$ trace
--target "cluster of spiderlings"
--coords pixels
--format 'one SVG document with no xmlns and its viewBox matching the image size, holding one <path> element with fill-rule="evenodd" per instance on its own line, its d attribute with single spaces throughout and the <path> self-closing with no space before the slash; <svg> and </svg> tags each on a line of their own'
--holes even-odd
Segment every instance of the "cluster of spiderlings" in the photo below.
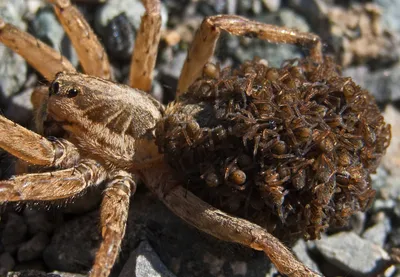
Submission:
<svg viewBox="0 0 400 277">
<path fill-rule="evenodd" d="M 234 215 L 246 218 L 264 227 L 278 237 L 288 242 L 299 237 L 315 240 L 329 226 L 343 226 L 354 212 L 367 209 L 374 197 L 375 191 L 371 188 L 370 173 L 374 172 L 390 141 L 390 126 L 386 125 L 372 96 L 353 82 L 351 78 L 341 77 L 337 67 L 331 59 L 325 58 L 324 63 L 317 65 L 307 59 L 288 61 L 280 68 L 269 68 L 260 59 L 245 63 L 237 71 L 229 68 L 221 70 L 215 65 L 209 64 L 204 68 L 203 75 L 189 89 L 190 93 L 185 94 L 168 106 L 164 119 L 158 123 L 156 130 L 157 143 L 168 161 L 185 179 L 188 189 L 214 206 Z"/>
</svg>

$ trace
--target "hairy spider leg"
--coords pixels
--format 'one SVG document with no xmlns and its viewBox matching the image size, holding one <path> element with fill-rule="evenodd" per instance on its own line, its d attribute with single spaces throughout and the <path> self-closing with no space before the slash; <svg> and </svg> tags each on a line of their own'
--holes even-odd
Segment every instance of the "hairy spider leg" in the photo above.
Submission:
<svg viewBox="0 0 400 277">
<path fill-rule="evenodd" d="M 106 52 L 91 28 L 77 8 L 68 0 L 47 0 L 54 5 L 54 9 L 56 14 L 64 29 L 68 35 L 78 55 L 82 67 L 86 74 L 99 77 L 106 79 L 112 79 L 111 67 Z"/>
<path fill-rule="evenodd" d="M 73 65 L 67 59 L 54 49 L 27 33 L 10 24 L 6 23 L 0 18 L 0 41 L 9 48 L 21 56 L 34 68 L 43 75 L 46 79 L 53 80 L 56 74 L 61 71 L 70 72 L 74 72 L 76 71 Z"/>
<path fill-rule="evenodd" d="M 97 162 L 93 160 L 87 159 L 85 160 L 81 160 L 76 166 L 71 168 L 52 172 L 28 174 L 20 175 L 8 180 L 0 181 L 0 203 L 8 202 L 37 200 L 38 201 L 48 201 L 61 199 L 65 199 L 76 196 L 83 192 L 89 187 L 97 185 L 106 179 L 106 170 Z"/>
<path fill-rule="evenodd" d="M 225 31 L 232 35 L 252 37 L 268 41 L 274 43 L 280 43 L 293 44 L 307 46 L 310 50 L 310 57 L 317 62 L 322 62 L 322 44 L 320 38 L 316 35 L 309 33 L 300 32 L 296 30 L 267 24 L 249 20 L 243 17 L 232 15 L 219 15 L 208 17 L 204 19 L 196 33 L 193 41 L 187 55 L 178 83 L 177 95 L 186 93 L 188 88 L 201 74 L 205 65 L 210 59 L 214 53 L 216 43 L 220 35 L 221 31 Z"/>
<path fill-rule="evenodd" d="M 145 14 L 142 16 L 140 28 L 136 35 L 134 50 L 132 57 L 130 69 L 129 85 L 134 88 L 149 92 L 151 88 L 153 76 L 153 72 L 156 60 L 160 38 L 161 23 L 160 6 L 160 0 L 142 0 L 142 2 L 145 7 Z"/>
<path fill-rule="evenodd" d="M 46 166 L 55 166 L 65 168 L 71 166 L 79 159 L 79 155 L 78 151 L 74 145 L 68 141 L 63 139 L 56 139 L 50 140 L 17 124 L 2 116 L 0 116 L 0 133 L 5 135 L 0 136 L 0 147 L 17 158 L 32 164 Z"/>
<path fill-rule="evenodd" d="M 103 240 L 96 254 L 94 265 L 89 275 L 91 277 L 107 277 L 109 274 L 114 264 L 120 250 L 121 242 L 124 236 L 125 232 L 129 208 L 130 196 L 135 194 L 136 184 L 130 174 L 124 171 L 118 171 L 113 174 L 112 178 L 107 185 L 107 188 L 105 189 L 100 211 L 101 217 L 101 231 Z"/>
<path fill-rule="evenodd" d="M 149 170 L 141 171 L 142 177 L 149 189 L 173 212 L 183 220 L 202 231 L 222 240 L 241 244 L 259 251 L 264 251 L 277 268 L 280 273 L 293 277 L 313 277 L 322 276 L 313 271 L 297 260 L 293 254 L 276 238 L 261 227 L 244 219 L 233 217 L 211 206 L 177 183 L 172 175 L 172 170 L 164 164 Z M 166 184 L 162 186 L 159 184 Z"/>
</svg>

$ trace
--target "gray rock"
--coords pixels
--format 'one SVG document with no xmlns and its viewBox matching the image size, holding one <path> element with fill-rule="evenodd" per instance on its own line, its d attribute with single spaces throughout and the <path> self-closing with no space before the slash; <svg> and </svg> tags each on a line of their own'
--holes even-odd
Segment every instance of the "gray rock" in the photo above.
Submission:
<svg viewBox="0 0 400 277">
<path fill-rule="evenodd" d="M 262 0 L 264 6 L 265 6 L 267 10 L 271 12 L 275 12 L 278 11 L 281 5 L 281 0 Z"/>
<path fill-rule="evenodd" d="M 387 180 L 389 176 L 389 173 L 385 166 L 379 166 L 377 169 L 375 174 L 371 175 L 373 189 L 379 190 L 388 186 L 388 184 Z"/>
<path fill-rule="evenodd" d="M 373 180 L 373 185 L 377 192 L 377 198 L 373 204 L 372 209 L 374 212 L 385 211 L 390 211 L 400 220 L 400 200 L 398 196 L 400 195 L 400 179 L 398 176 L 396 164 L 391 162 L 398 157 L 397 153 L 398 153 L 396 146 L 398 140 L 396 135 L 392 135 L 392 150 L 389 150 L 385 158 L 385 163 L 384 167 L 378 168 L 377 174 L 372 176 Z M 389 118 L 387 115 L 386 120 L 398 120 L 398 118 Z M 392 123 L 392 129 L 394 134 L 396 132 L 396 128 Z M 384 170 L 385 167 L 388 171 Z M 394 121 L 388 121 L 393 123 Z"/>
<path fill-rule="evenodd" d="M 256 57 L 259 57 L 267 60 L 269 65 L 275 67 L 280 67 L 283 61 L 290 59 L 299 58 L 303 56 L 300 48 L 294 45 L 282 44 L 272 44 L 266 41 L 252 39 L 248 38 L 224 35 L 223 39 L 220 40 L 220 51 L 216 52 L 222 54 L 222 59 L 227 56 L 234 58 L 235 62 L 239 63 L 243 63 L 244 61 L 251 60 Z M 283 9 L 276 13 L 257 16 L 254 20 L 280 26 L 294 27 L 301 31 L 308 31 L 309 27 L 303 17 L 287 9 Z M 221 55 L 217 55 L 219 59 Z"/>
<path fill-rule="evenodd" d="M 400 245 L 400 229 L 398 226 L 397 228 L 393 228 L 392 231 L 389 236 L 389 241 L 391 245 Z"/>
<path fill-rule="evenodd" d="M 347 68 L 343 73 L 344 76 L 351 76 L 356 83 L 362 87 L 366 89 L 373 94 L 377 101 L 383 103 L 391 101 L 396 101 L 400 100 L 400 92 L 398 88 L 400 87 L 400 66 L 398 65 L 393 66 L 393 67 L 385 69 L 372 72 L 365 66 Z"/>
<path fill-rule="evenodd" d="M 311 269 L 315 271 L 320 273 L 318 266 L 315 261 L 314 262 L 310 256 L 309 256 L 307 244 L 304 240 L 301 239 L 296 242 L 296 243 L 292 248 L 292 250 L 295 254 L 298 259 L 307 266 Z"/>
<path fill-rule="evenodd" d="M 19 91 L 25 82 L 26 81 L 27 67 L 26 63 L 23 58 L 16 54 L 0 43 L 0 74 L 1 78 L 0 87 L 0 98 L 7 98 Z M 21 20 L 24 10 L 23 6 L 24 2 L 20 0 L 16 1 L 6 1 L 4 0 L 0 2 L 0 16 L 5 22 L 13 24 L 23 30 L 27 29 L 25 23 Z"/>
<path fill-rule="evenodd" d="M 5 0 L 1 0 L 0 2 L 0 6 L 10 5 L 10 8 L 12 8 L 16 14 L 23 15 L 26 11 L 27 9 L 26 5 L 26 1 L 24 0 L 17 0 L 11 1 Z"/>
<path fill-rule="evenodd" d="M 15 261 L 13 257 L 7 252 L 5 252 L 0 255 L 0 276 L 2 276 L 6 275 L 8 271 L 10 271 L 14 268 L 15 264 Z"/>
<path fill-rule="evenodd" d="M 262 8 L 263 6 L 260 0 L 253 0 L 252 4 L 251 9 L 252 12 L 257 15 L 261 13 L 262 12 Z"/>
<path fill-rule="evenodd" d="M 45 271 L 31 270 L 25 270 L 27 271 L 13 272 L 8 273 L 7 277 L 87 277 L 87 275 L 77 274 L 73 273 L 69 273 L 56 271 L 49 273 L 43 272 Z"/>
<path fill-rule="evenodd" d="M 254 251 L 249 248 L 219 240 L 201 232 L 190 226 L 174 215 L 161 203 L 153 197 L 147 197 L 143 195 L 136 195 L 132 203 L 129 214 L 127 231 L 124 240 L 128 243 L 127 248 L 134 250 L 141 241 L 148 240 L 154 250 L 169 270 L 178 276 L 208 277 L 223 276 L 228 276 L 265 277 L 271 267 L 269 260 L 262 252 Z M 245 272 L 245 276 L 240 274 Z"/>
<path fill-rule="evenodd" d="M 6 251 L 14 251 L 19 243 L 23 242 L 27 233 L 27 226 L 24 221 L 23 217 L 15 213 L 12 212 L 8 214 L 8 219 L 6 223 L 3 231 L 1 235 L 1 241 Z"/>
<path fill-rule="evenodd" d="M 385 27 L 390 30 L 396 32 L 400 33 L 400 3 L 399 1 L 387 0 L 376 0 L 372 1 L 374 2 L 380 6 L 382 10 L 382 21 Z"/>
<path fill-rule="evenodd" d="M 18 254 L 17 255 L 20 262 L 30 261 L 35 259 L 41 257 L 43 251 L 48 244 L 49 242 L 49 238 L 47 234 L 45 233 L 38 233 L 28 241 L 22 244 L 18 250 Z"/>
<path fill-rule="evenodd" d="M 103 29 L 108 23 L 109 21 L 124 12 L 135 30 L 139 29 L 141 21 L 141 17 L 145 10 L 140 0 L 110 0 L 97 11 L 95 18 L 95 27 L 97 31 L 101 33 Z M 165 6 L 162 3 L 161 7 L 162 25 L 164 28 L 168 20 L 168 13 Z"/>
<path fill-rule="evenodd" d="M 289 6 L 302 13 L 309 21 L 314 26 L 318 23 L 320 19 L 326 15 L 328 8 L 327 3 L 328 5 L 328 1 L 318 0 L 289 0 Z"/>
<path fill-rule="evenodd" d="M 377 245 L 367 240 L 363 239 L 357 235 L 351 232 L 342 232 L 325 238 L 316 242 L 316 247 L 321 254 L 331 263 L 341 269 L 347 272 L 351 272 L 355 276 L 361 277 L 363 276 L 367 277 L 376 274 L 382 270 L 387 262 L 390 258 L 387 252 Z"/>
<path fill-rule="evenodd" d="M 111 20 L 122 13 L 125 13 L 135 30 L 139 29 L 141 20 L 141 17 L 145 11 L 144 7 L 140 1 L 134 0 L 124 0 L 122 1 L 116 0 L 109 1 L 97 11 L 95 18 L 95 27 L 97 31 L 101 33 L 103 29 L 108 23 Z"/>
<path fill-rule="evenodd" d="M 55 15 L 51 6 L 47 7 L 39 10 L 36 15 L 32 22 L 31 29 L 32 27 L 32 32 L 37 38 L 46 43 L 54 48 L 60 48 L 60 43 L 65 35 L 65 33 L 61 25 Z"/>
<path fill-rule="evenodd" d="M 248 14 L 252 7 L 253 3 L 253 1 L 251 0 L 241 0 L 243 1 L 238 1 L 237 12 L 239 14 L 243 15 Z"/>
<path fill-rule="evenodd" d="M 158 81 L 154 80 L 153 79 L 152 88 L 152 96 L 156 98 L 158 101 L 162 102 L 163 100 L 163 88 L 161 84 Z"/>
<path fill-rule="evenodd" d="M 161 71 L 162 74 L 165 75 L 172 77 L 177 80 L 178 80 L 179 77 L 181 73 L 182 68 L 186 58 L 186 52 L 180 51 L 173 58 L 170 62 L 162 66 Z"/>
<path fill-rule="evenodd" d="M 9 272 L 7 275 L 7 277 L 46 277 L 47 275 L 45 272 L 36 270 L 24 270 L 26 271 L 14 272 Z"/>
<path fill-rule="evenodd" d="M 250 43 L 250 39 L 246 38 L 231 37 L 227 38 L 228 46 L 223 50 L 228 52 L 228 55 L 232 55 L 238 63 L 242 63 L 249 60 L 252 60 L 256 57 L 260 57 L 267 60 L 269 66 L 276 67 L 280 67 L 285 60 L 299 58 L 302 56 L 299 48 L 293 45 L 281 44 L 271 44 L 265 41 L 258 40 Z"/>
<path fill-rule="evenodd" d="M 231 1 L 217 0 L 207 0 L 205 1 L 201 1 L 197 2 L 193 8 L 192 8 L 194 13 L 195 12 L 204 16 L 210 16 L 212 15 L 226 13 L 227 8 L 232 9 L 232 7 L 227 7 L 230 5 L 234 5 L 234 7 L 236 3 L 227 3 Z"/>
<path fill-rule="evenodd" d="M 35 271 L 42 272 L 46 270 L 46 268 L 42 260 L 37 259 L 31 261 L 21 262 L 17 263 L 13 270 L 16 272 L 28 272 Z"/>
<path fill-rule="evenodd" d="M 337 277 L 342 276 L 352 276 L 354 275 L 350 275 L 350 273 L 346 271 L 342 270 L 336 266 L 328 262 L 324 262 L 320 264 L 321 271 L 325 273 L 326 273 L 327 276 L 333 276 Z"/>
<path fill-rule="evenodd" d="M 31 235 L 33 235 L 42 232 L 49 234 L 51 232 L 52 232 L 55 226 L 54 225 L 49 219 L 49 215 L 48 213 L 43 211 L 39 211 L 32 209 L 26 208 L 23 213 L 26 222 L 28 226 L 28 230 Z"/>
<path fill-rule="evenodd" d="M 119 277 L 163 277 L 161 276 L 170 277 L 176 276 L 170 272 L 162 262 L 158 256 L 150 245 L 147 241 L 142 241 L 136 249 L 131 253 L 129 258 L 121 272 Z"/>
<path fill-rule="evenodd" d="M 49 4 L 44 1 L 46 0 L 30 0 L 26 1 L 26 0 L 22 2 L 24 2 L 24 6 L 26 9 L 26 14 L 28 18 L 34 17 L 34 16 L 40 8 L 44 7 L 45 6 Z"/>
<path fill-rule="evenodd" d="M 5 109 L 4 114 L 7 118 L 13 121 L 23 125 L 30 124 L 32 123 L 32 109 L 31 96 L 33 88 L 24 89 L 24 90 L 17 94 L 12 95 L 9 99 L 9 101 Z"/>
<path fill-rule="evenodd" d="M 376 199 L 374 202 L 373 206 L 373 210 L 375 211 L 386 210 L 393 210 L 396 208 L 397 204 L 395 200 L 391 199 Z"/>
<path fill-rule="evenodd" d="M 227 1 L 227 3 L 225 4 L 227 4 L 226 8 L 227 14 L 236 14 L 237 7 L 238 3 L 238 0 L 230 0 L 232 1 Z"/>
<path fill-rule="evenodd" d="M 130 62 L 132 53 L 134 46 L 135 37 L 135 33 L 131 24 L 128 18 L 125 13 L 122 13 L 109 20 L 108 24 L 104 27 L 103 38 L 103 42 L 106 49 L 110 57 L 122 62 Z"/>
<path fill-rule="evenodd" d="M 58 51 L 69 60 L 70 60 L 73 65 L 77 66 L 79 62 L 77 54 L 74 49 L 63 28 L 59 22 L 51 7 L 50 6 L 39 10 L 36 15 L 32 23 L 31 28 L 32 33 L 40 40 L 52 47 Z"/>
<path fill-rule="evenodd" d="M 364 229 L 366 218 L 366 214 L 363 212 L 357 212 L 350 217 L 349 225 L 350 225 L 353 232 L 359 235 L 364 231 Z"/>
<path fill-rule="evenodd" d="M 263 4 L 261 0 L 241 0 L 243 1 L 238 1 L 238 11 L 237 9 L 238 14 L 243 15 L 256 14 L 261 14 L 262 10 Z"/>
<path fill-rule="evenodd" d="M 55 231 L 50 243 L 43 252 L 43 258 L 47 266 L 52 270 L 58 270 L 68 272 L 77 272 L 88 271 L 92 265 L 101 237 L 98 227 L 99 225 L 99 216 L 98 212 L 93 212 L 76 218 L 70 221 L 66 222 Z"/>
<path fill-rule="evenodd" d="M 363 238 L 382 247 L 383 247 L 386 241 L 388 234 L 391 230 L 391 224 L 389 218 L 382 212 L 377 213 L 379 214 L 374 215 L 376 223 L 372 226 L 367 229 L 362 235 Z"/>
<path fill-rule="evenodd" d="M 144 7 L 140 0 L 110 0 L 98 9 L 95 16 L 95 29 L 101 36 L 105 47 L 110 56 L 115 59 L 124 62 L 129 62 L 133 51 L 136 32 L 140 27 L 141 17 L 145 11 Z M 161 5 L 162 28 L 165 28 L 168 18 L 168 13 L 164 4 Z"/>
<path fill-rule="evenodd" d="M 28 271 L 12 272 L 8 273 L 7 277 L 87 277 L 87 275 L 78 274 L 72 273 L 60 272 L 56 271 L 49 273 L 47 273 L 43 271 L 31 270 L 26 270 Z"/>
<path fill-rule="evenodd" d="M 270 24 L 276 24 L 290 28 L 293 28 L 299 31 L 304 32 L 308 32 L 310 31 L 310 27 L 304 17 L 290 9 L 283 8 L 279 10 L 278 15 L 274 20 L 268 20 Z"/>
</svg>

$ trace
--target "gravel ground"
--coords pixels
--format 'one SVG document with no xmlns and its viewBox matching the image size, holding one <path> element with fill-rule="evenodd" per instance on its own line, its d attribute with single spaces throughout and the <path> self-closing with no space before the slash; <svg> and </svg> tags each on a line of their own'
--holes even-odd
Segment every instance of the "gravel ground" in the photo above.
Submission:
<svg viewBox="0 0 400 277">
<path fill-rule="evenodd" d="M 293 248 L 299 259 L 315 270 L 327 276 L 352 276 L 356 277 L 379 276 L 391 277 L 400 276 L 400 266 L 391 265 L 393 248 L 400 247 L 400 119 L 399 115 L 400 91 L 400 13 L 400 0 L 349 1 L 333 0 L 202 0 L 164 0 L 163 5 L 163 35 L 157 63 L 152 94 L 165 103 L 173 99 L 177 81 L 189 44 L 197 27 L 205 16 L 222 13 L 238 14 L 257 20 L 316 33 L 324 39 L 324 52 L 332 54 L 343 67 L 343 74 L 351 76 L 375 96 L 388 122 L 392 124 L 392 144 L 377 173 L 372 178 L 378 196 L 369 212 L 354 214 L 347 228 L 328 231 L 321 240 L 313 242 L 298 241 Z M 131 205 L 126 234 L 118 261 L 112 272 L 112 276 L 255 276 L 280 276 L 263 254 L 240 246 L 217 240 L 187 225 L 170 212 L 144 188 L 140 186 Z M 31 276 L 83 276 L 89 269 L 100 240 L 98 207 L 102 191 L 89 191 L 85 196 L 66 203 L 50 203 L 10 204 L 2 207 L 0 226 L 0 276 Z M 143 7 L 136 0 L 109 0 L 105 5 L 91 5 L 82 0 L 77 4 L 94 28 L 109 52 L 118 81 L 124 82 L 129 68 L 129 60 Z M 30 98 L 34 85 L 44 82 L 21 58 L 0 45 L 0 109 L 5 116 L 28 127 L 33 125 Z M 51 10 L 42 0 L 0 0 L 0 17 L 29 32 L 59 50 L 75 64 L 79 65 L 76 55 Z M 223 65 L 236 65 L 257 55 L 266 59 L 278 67 L 283 60 L 304 55 L 303 49 L 286 45 L 272 45 L 262 41 L 222 35 L 215 58 Z M 0 150 L 0 175 L 3 180 L 13 175 L 15 160 Z"/>
</svg>

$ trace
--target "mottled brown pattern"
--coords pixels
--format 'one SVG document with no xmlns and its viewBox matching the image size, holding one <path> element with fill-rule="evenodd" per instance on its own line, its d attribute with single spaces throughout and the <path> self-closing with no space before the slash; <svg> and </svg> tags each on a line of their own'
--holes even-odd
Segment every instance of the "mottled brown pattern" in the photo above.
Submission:
<svg viewBox="0 0 400 277">
<path fill-rule="evenodd" d="M 168 161 L 186 180 L 189 189 L 212 205 L 230 213 L 254 221 L 288 243 L 298 238 L 315 239 L 329 226 L 341 226 L 347 223 L 350 216 L 359 210 L 364 211 L 370 204 L 375 194 L 371 187 L 369 174 L 374 172 L 390 141 L 390 126 L 386 125 L 372 96 L 358 86 L 350 78 L 340 77 L 338 69 L 329 57 L 321 64 L 316 64 L 309 59 L 287 61 L 282 68 L 270 68 L 260 61 L 247 62 L 237 70 L 227 68 L 213 73 L 206 72 L 174 103 L 167 108 L 166 116 L 157 126 L 157 142 Z"/>
</svg>

